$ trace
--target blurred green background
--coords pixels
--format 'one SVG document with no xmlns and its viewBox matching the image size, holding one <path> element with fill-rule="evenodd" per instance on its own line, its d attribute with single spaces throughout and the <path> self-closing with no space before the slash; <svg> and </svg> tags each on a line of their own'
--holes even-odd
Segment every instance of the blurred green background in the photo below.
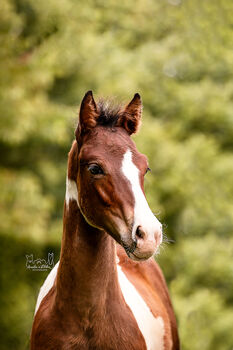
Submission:
<svg viewBox="0 0 233 350">
<path fill-rule="evenodd" d="M 34 272 L 26 269 L 26 254 L 33 254 L 35 258 L 47 258 L 47 252 L 54 252 L 56 262 L 59 258 L 67 156 L 74 134 L 78 106 L 85 92 L 91 88 L 96 96 L 116 96 L 119 101 L 129 101 L 137 91 L 142 95 L 144 106 L 143 124 L 139 135 L 135 137 L 139 150 L 148 154 L 152 171 L 146 178 L 146 192 L 151 208 L 166 226 L 165 233 L 175 244 L 164 244 L 158 260 L 167 278 L 178 320 L 183 350 L 233 350 L 233 156 L 232 152 L 233 133 L 233 0 L 129 0 L 124 3 L 116 0 L 88 0 L 84 1 L 66 0 L 1 0 L 0 5 L 0 259 L 0 348 L 4 350 L 15 349 L 27 349 L 37 293 L 48 272 Z"/>
</svg>

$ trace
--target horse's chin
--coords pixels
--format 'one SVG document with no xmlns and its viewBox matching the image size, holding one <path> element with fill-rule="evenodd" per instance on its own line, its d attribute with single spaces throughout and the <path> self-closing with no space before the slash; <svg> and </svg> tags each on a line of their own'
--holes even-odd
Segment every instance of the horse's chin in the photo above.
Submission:
<svg viewBox="0 0 233 350">
<path fill-rule="evenodd" d="M 145 261 L 149 259 L 153 256 L 153 254 L 143 255 L 144 256 L 139 256 L 133 253 L 128 253 L 130 254 L 127 254 L 129 258 L 135 261 L 140 262 Z"/>
</svg>

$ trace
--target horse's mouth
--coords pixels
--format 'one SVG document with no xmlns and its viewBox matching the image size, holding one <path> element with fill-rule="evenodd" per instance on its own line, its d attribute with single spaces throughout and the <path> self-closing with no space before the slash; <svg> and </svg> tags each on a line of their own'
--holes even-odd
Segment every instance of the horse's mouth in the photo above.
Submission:
<svg viewBox="0 0 233 350">
<path fill-rule="evenodd" d="M 151 258 L 152 255 L 140 256 L 140 257 L 138 256 L 134 253 L 129 253 L 128 257 L 135 261 L 139 261 L 138 262 L 149 260 L 147 259 Z"/>
<path fill-rule="evenodd" d="M 137 241 L 133 241 L 133 242 L 130 246 L 126 244 L 126 243 L 122 241 L 121 244 L 123 247 L 125 251 L 129 258 L 131 253 L 132 254 L 133 254 L 137 246 Z"/>
<path fill-rule="evenodd" d="M 151 256 L 151 254 L 148 255 L 138 256 L 135 252 L 137 245 L 137 241 L 134 242 L 130 245 L 132 246 L 129 246 L 123 242 L 121 244 L 123 247 L 126 253 L 129 258 L 135 261 L 143 261 L 148 260 Z"/>
</svg>

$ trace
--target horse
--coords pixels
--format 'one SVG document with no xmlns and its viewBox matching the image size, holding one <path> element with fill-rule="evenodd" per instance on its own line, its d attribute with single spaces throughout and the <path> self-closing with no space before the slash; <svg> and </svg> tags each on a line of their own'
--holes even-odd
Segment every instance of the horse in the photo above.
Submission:
<svg viewBox="0 0 233 350">
<path fill-rule="evenodd" d="M 149 208 L 144 191 L 144 177 L 149 169 L 147 157 L 139 152 L 130 136 L 136 133 L 141 122 L 142 102 L 139 94 L 135 94 L 131 102 L 124 106 L 115 106 L 102 99 L 96 102 L 91 91 L 87 91 L 83 99 L 80 108 L 78 124 L 75 133 L 75 138 L 68 156 L 68 165 L 63 220 L 63 232 L 60 259 L 48 276 L 40 290 L 37 302 L 31 334 L 31 350 L 51 349 L 78 350 L 179 350 L 179 340 L 176 320 L 166 283 L 161 270 L 153 258 L 163 239 L 162 225 Z"/>
</svg>

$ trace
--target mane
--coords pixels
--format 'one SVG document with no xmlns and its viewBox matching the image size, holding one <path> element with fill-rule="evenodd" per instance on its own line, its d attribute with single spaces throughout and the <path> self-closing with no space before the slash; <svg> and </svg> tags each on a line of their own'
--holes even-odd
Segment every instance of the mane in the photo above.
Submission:
<svg viewBox="0 0 233 350">
<path fill-rule="evenodd" d="M 97 102 L 97 107 L 99 115 L 97 122 L 97 125 L 100 125 L 108 127 L 113 127 L 116 125 L 121 114 L 122 109 L 122 105 L 118 103 L 115 103 L 113 99 L 106 99 L 100 98 Z"/>
</svg>

